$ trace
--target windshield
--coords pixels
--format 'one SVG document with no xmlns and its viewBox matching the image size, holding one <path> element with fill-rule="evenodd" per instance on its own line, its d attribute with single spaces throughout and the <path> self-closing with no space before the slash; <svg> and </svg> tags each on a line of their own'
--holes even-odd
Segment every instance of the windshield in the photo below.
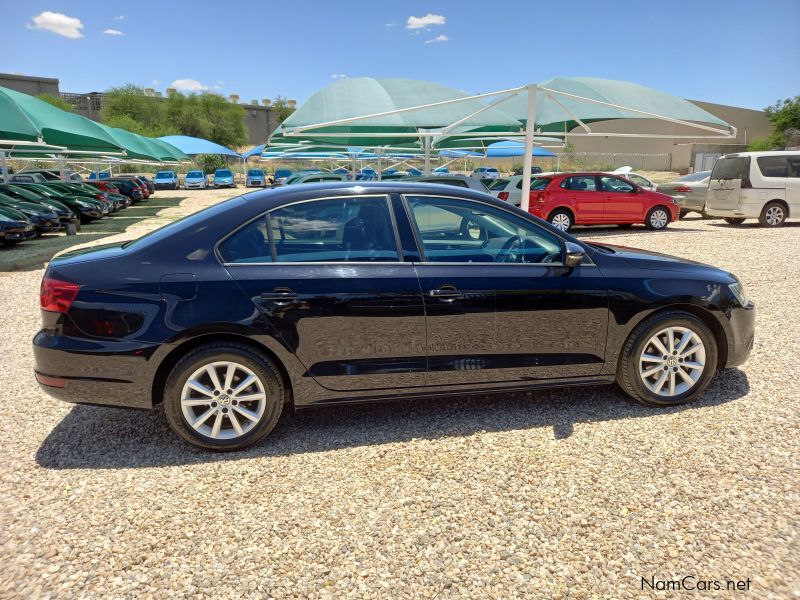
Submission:
<svg viewBox="0 0 800 600">
<path fill-rule="evenodd" d="M 713 180 L 728 179 L 740 179 L 749 175 L 749 157 L 734 156 L 736 157 L 726 157 L 720 158 L 715 164 L 711 176 Z"/>
<path fill-rule="evenodd" d="M 36 200 L 42 196 L 26 189 L 20 186 L 15 186 L 11 185 L 8 189 L 25 198 L 29 200 Z"/>
<path fill-rule="evenodd" d="M 155 179 L 170 179 L 174 177 L 173 173 L 170 171 L 160 171 L 155 174 Z"/>
<path fill-rule="evenodd" d="M 189 171 L 186 176 L 188 178 L 200 178 L 204 177 L 204 175 L 203 171 L 196 170 L 194 171 Z"/>
<path fill-rule="evenodd" d="M 711 175 L 711 171 L 702 171 L 690 174 L 689 174 L 675 180 L 679 182 L 696 182 L 701 181 L 707 178 Z"/>
<path fill-rule="evenodd" d="M 262 170 L 252 169 L 248 171 L 248 175 L 251 176 L 263 176 L 264 174 Z"/>
<path fill-rule="evenodd" d="M 231 177 L 232 175 L 231 171 L 229 170 L 219 170 L 215 172 L 215 177 Z"/>
<path fill-rule="evenodd" d="M 287 177 L 291 176 L 292 172 L 291 170 L 284 169 L 280 169 L 275 172 L 275 176 L 278 177 Z"/>
</svg>

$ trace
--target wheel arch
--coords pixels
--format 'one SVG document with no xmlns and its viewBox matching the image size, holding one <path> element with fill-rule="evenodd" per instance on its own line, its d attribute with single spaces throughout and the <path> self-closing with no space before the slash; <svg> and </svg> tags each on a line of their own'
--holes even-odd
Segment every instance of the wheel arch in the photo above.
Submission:
<svg viewBox="0 0 800 600">
<path fill-rule="evenodd" d="M 571 206 L 567 205 L 559 205 L 550 210 L 547 216 L 546 220 L 550 223 L 550 218 L 555 212 L 559 211 L 563 211 L 569 213 L 571 217 L 573 224 L 576 224 L 576 219 L 575 212 Z"/>
<path fill-rule="evenodd" d="M 722 326 L 710 310 L 704 308 L 690 303 L 678 303 L 661 307 L 647 314 L 643 315 L 634 322 L 625 338 L 625 344 L 641 322 L 647 319 L 665 312 L 681 311 L 693 315 L 707 325 L 714 335 L 715 340 L 717 344 L 717 352 L 718 356 L 717 369 L 721 369 L 727 364 L 728 350 L 728 338 L 726 333 Z"/>
<path fill-rule="evenodd" d="M 229 342 L 247 346 L 265 357 L 272 362 L 281 375 L 284 386 L 284 406 L 293 406 L 292 380 L 286 367 L 276 354 L 268 348 L 246 336 L 233 333 L 226 332 L 224 333 L 207 333 L 186 340 L 171 350 L 163 359 L 157 369 L 152 383 L 151 396 L 153 406 L 163 402 L 163 393 L 165 385 L 170 373 L 183 356 L 196 348 L 209 343 Z"/>
</svg>

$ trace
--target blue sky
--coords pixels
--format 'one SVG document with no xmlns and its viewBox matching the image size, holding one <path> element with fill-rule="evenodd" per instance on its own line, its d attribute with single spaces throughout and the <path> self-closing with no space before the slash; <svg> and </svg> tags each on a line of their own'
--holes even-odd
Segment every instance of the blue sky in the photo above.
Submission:
<svg viewBox="0 0 800 600">
<path fill-rule="evenodd" d="M 403 77 L 433 81 L 471 92 L 486 92 L 543 80 L 559 75 L 600 77 L 629 80 L 684 97 L 760 109 L 778 99 L 800 94 L 800 0 L 762 0 L 756 3 L 739 0 L 671 1 L 508 1 L 464 0 L 448 2 L 318 1 L 225 3 L 197 0 L 136 1 L 31 0 L 3 5 L 4 52 L 0 56 L 0 71 L 60 78 L 62 92 L 100 91 L 129 82 L 162 90 L 174 83 L 186 90 L 206 89 L 224 94 L 238 93 L 243 101 L 280 95 L 301 101 L 341 76 Z"/>
</svg>

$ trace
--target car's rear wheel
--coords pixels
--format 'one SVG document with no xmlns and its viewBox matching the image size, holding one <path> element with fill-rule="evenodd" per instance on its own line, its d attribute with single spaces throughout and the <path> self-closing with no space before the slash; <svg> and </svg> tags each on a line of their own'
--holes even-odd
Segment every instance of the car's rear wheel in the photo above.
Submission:
<svg viewBox="0 0 800 600">
<path fill-rule="evenodd" d="M 565 232 L 570 230 L 574 223 L 572 215 L 567 211 L 558 209 L 554 211 L 549 215 L 548 220 L 553 226 Z"/>
<path fill-rule="evenodd" d="M 727 223 L 733 225 L 738 225 L 744 223 L 745 219 L 746 218 L 739 218 L 725 217 L 724 220 Z"/>
<path fill-rule="evenodd" d="M 654 406 L 669 406 L 681 404 L 692 400 L 699 396 L 707 386 L 716 371 L 718 352 L 715 338 L 708 326 L 695 316 L 681 311 L 670 311 L 654 315 L 636 327 L 629 337 L 621 353 L 617 374 L 617 382 L 628 395 L 643 403 Z"/>
<path fill-rule="evenodd" d="M 769 227 L 777 227 L 783 225 L 786 219 L 786 208 L 779 202 L 769 202 L 764 207 L 759 218 L 759 222 L 762 226 Z"/>
<path fill-rule="evenodd" d="M 645 220 L 645 224 L 648 229 L 655 230 L 662 230 L 666 228 L 670 221 L 670 215 L 667 209 L 661 206 L 656 206 L 649 211 Z"/>
<path fill-rule="evenodd" d="M 226 451 L 243 449 L 256 443 L 269 434 L 279 419 L 284 402 L 284 392 L 282 378 L 272 363 L 265 357 L 246 346 L 233 343 L 221 343 L 202 346 L 190 352 L 177 363 L 168 377 L 164 392 L 165 413 L 170 427 L 186 442 L 202 448 Z"/>
</svg>

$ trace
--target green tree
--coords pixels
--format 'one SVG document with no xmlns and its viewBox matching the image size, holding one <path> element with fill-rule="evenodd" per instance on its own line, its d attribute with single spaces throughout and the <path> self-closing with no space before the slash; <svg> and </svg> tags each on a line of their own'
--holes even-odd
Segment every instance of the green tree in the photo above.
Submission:
<svg viewBox="0 0 800 600">
<path fill-rule="evenodd" d="M 768 106 L 765 111 L 767 117 L 775 128 L 774 133 L 768 138 L 763 138 L 754 140 L 749 144 L 748 149 L 753 150 L 759 150 L 782 149 L 787 145 L 787 135 L 790 130 L 796 130 L 800 129 L 800 96 L 777 101 L 774 105 Z"/>
<path fill-rule="evenodd" d="M 196 164 L 207 174 L 213 174 L 217 168 L 227 168 L 227 163 L 224 157 L 220 155 L 204 154 L 202 155 L 198 155 L 195 160 Z"/>
<path fill-rule="evenodd" d="M 277 113 L 279 124 L 286 120 L 296 109 L 288 105 L 288 101 L 285 97 L 278 95 L 273 101 L 271 106 Z"/>
<path fill-rule="evenodd" d="M 74 106 L 60 97 L 47 93 L 40 93 L 36 97 L 62 110 L 69 112 L 74 112 Z"/>
<path fill-rule="evenodd" d="M 247 143 L 247 130 L 244 124 L 245 111 L 242 106 L 230 102 L 216 94 L 203 94 L 198 97 L 201 113 L 207 121 L 209 125 L 208 139 L 225 146 L 232 147 L 242 146 Z"/>
<path fill-rule="evenodd" d="M 176 129 L 170 125 L 166 113 L 166 107 L 164 101 L 158 98 L 145 96 L 142 87 L 129 84 L 120 87 L 112 88 L 106 92 L 105 105 L 102 115 L 103 122 L 112 126 L 122 127 L 139 134 L 154 137 L 179 133 Z"/>
</svg>

